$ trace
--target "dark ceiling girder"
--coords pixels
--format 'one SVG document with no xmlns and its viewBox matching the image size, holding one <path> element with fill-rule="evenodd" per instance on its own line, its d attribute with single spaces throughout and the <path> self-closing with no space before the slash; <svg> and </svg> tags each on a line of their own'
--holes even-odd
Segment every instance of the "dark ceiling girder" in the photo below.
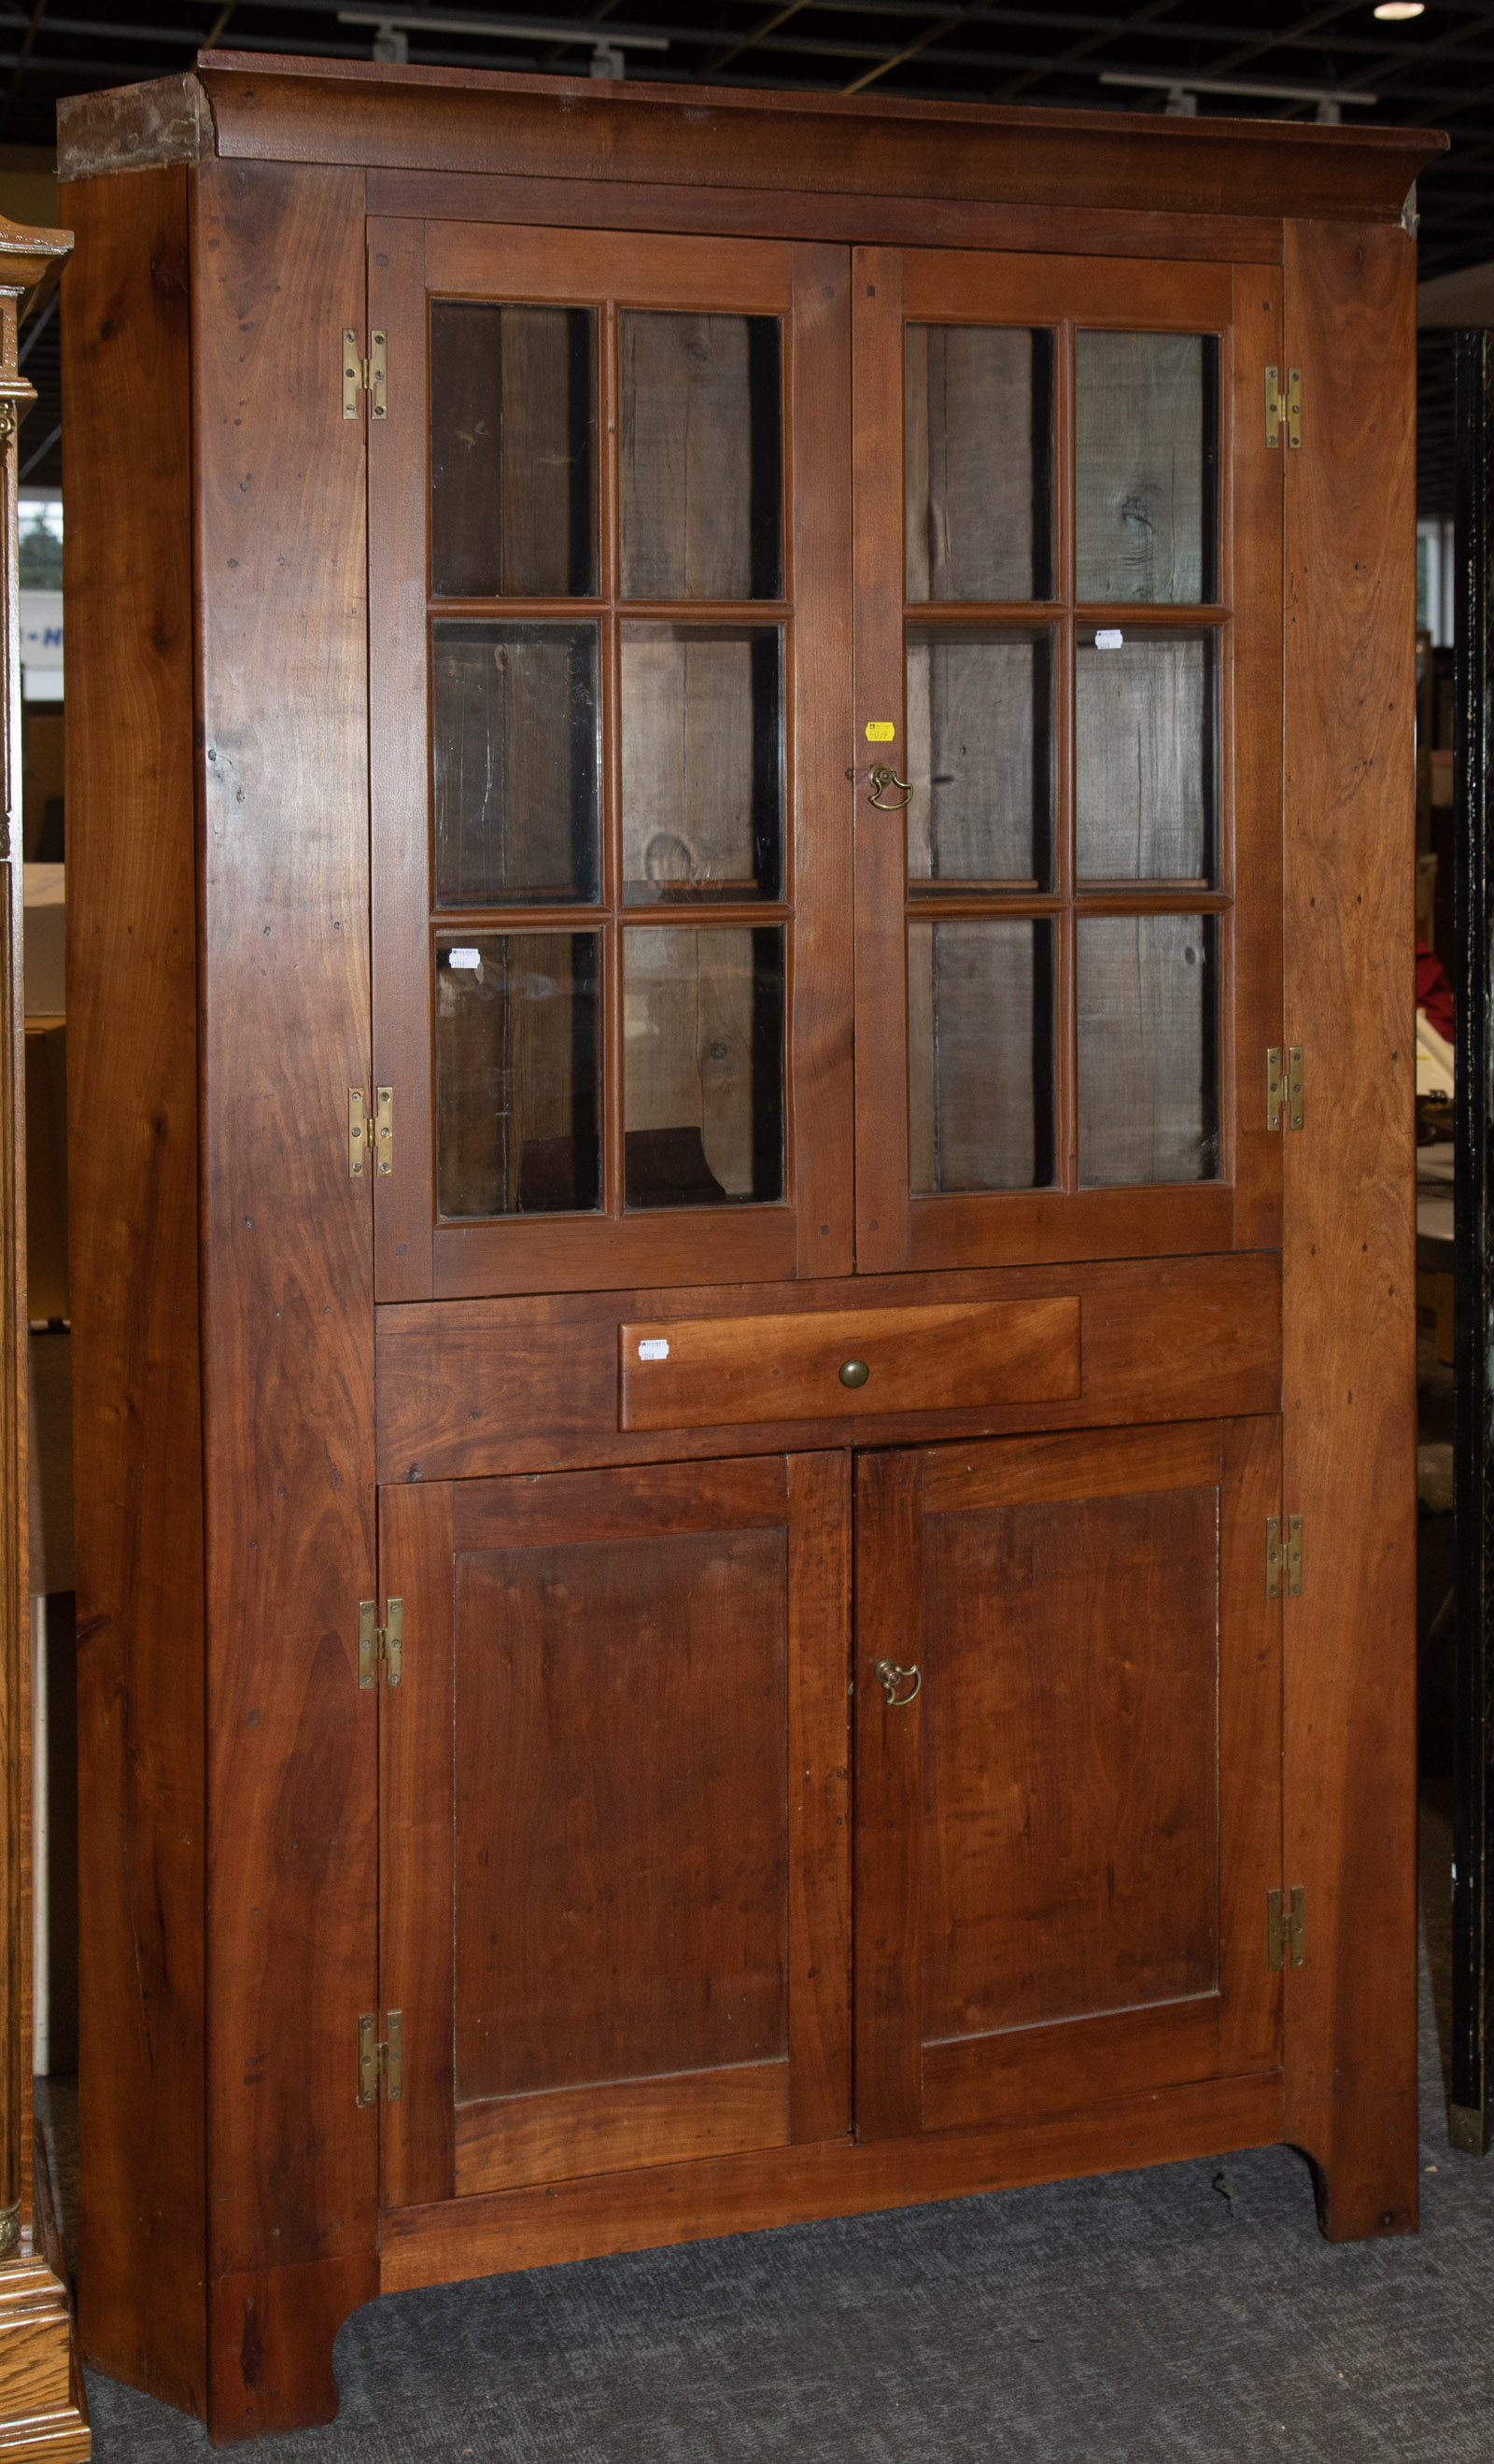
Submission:
<svg viewBox="0 0 1494 2464">
<path fill-rule="evenodd" d="M 1494 7 L 1480 0 L 1429 0 L 1422 20 L 1382 28 L 1362 0 L 1153 0 L 1109 8 L 1085 0 L 429 0 L 433 13 L 556 18 L 554 42 L 443 35 L 410 42 L 413 58 L 441 66 L 529 68 L 575 75 L 588 66 L 592 30 L 667 37 L 669 54 L 633 55 L 627 74 L 651 80 L 1082 107 L 1152 110 L 1188 77 L 1233 77 L 1375 94 L 1375 106 L 1345 113 L 1353 121 L 1449 127 L 1455 146 L 1420 182 L 1422 274 L 1438 274 L 1494 256 Z M 228 39 L 235 50 L 348 58 L 368 57 L 373 31 L 338 24 L 339 0 L 0 0 L 0 143 L 48 144 L 57 97 L 187 69 L 199 50 Z M 1420 470 L 1423 512 L 1450 511 L 1451 445 L 1445 337 L 1421 337 Z M 28 370 L 39 392 L 22 437 L 30 485 L 59 484 L 55 320 L 30 341 Z M 1310 115 L 1312 103 L 1201 96 L 1198 108 L 1289 119 Z M 1106 67 L 1156 79 L 1132 94 L 1098 83 Z M 389 0 L 397 14 L 412 14 L 420 0 Z"/>
<path fill-rule="evenodd" d="M 668 39 L 668 55 L 633 55 L 627 73 L 642 79 L 979 99 L 1114 109 L 1154 109 L 1170 88 L 1189 79 L 1239 76 L 1377 96 L 1353 121 L 1449 126 L 1456 151 L 1421 183 L 1424 267 L 1439 272 L 1494 253 L 1494 8 L 1474 0 L 1429 0 L 1424 18 L 1405 27 L 1378 27 L 1369 0 L 1265 0 L 1248 11 L 1236 0 L 1153 0 L 1117 8 L 992 0 L 529 0 L 524 17 L 557 19 L 556 40 L 515 43 L 486 34 L 411 36 L 412 58 L 437 66 L 531 67 L 574 73 L 588 63 L 590 28 Z M 339 0 L 12 0 L 0 7 L 0 142 L 46 143 L 57 96 L 165 74 L 227 33 L 237 49 L 341 58 L 368 56 L 373 32 L 338 24 Z M 1288 119 L 1310 115 L 1311 102 L 1202 96 L 1198 108 Z M 455 0 L 461 15 L 503 17 L 519 0 Z M 1131 93 L 1099 84 L 1107 67 L 1157 80 Z M 433 12 L 449 18 L 453 0 L 432 0 Z"/>
</svg>

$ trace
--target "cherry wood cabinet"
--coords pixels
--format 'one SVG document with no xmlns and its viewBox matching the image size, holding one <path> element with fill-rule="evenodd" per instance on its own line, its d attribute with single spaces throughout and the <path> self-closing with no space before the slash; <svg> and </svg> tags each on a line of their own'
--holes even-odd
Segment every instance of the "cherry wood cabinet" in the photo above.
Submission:
<svg viewBox="0 0 1494 2464">
<path fill-rule="evenodd" d="M 85 1897 L 81 2329 L 91 2358 L 239 2436 L 331 2415 L 336 2326 L 378 2290 L 1283 2139 L 1306 2150 L 1336 2238 L 1414 2227 L 1410 931 L 1413 245 L 1402 211 L 1423 134 L 1003 111 L 210 56 L 189 77 L 62 106 L 69 189 L 71 944 Z"/>
</svg>

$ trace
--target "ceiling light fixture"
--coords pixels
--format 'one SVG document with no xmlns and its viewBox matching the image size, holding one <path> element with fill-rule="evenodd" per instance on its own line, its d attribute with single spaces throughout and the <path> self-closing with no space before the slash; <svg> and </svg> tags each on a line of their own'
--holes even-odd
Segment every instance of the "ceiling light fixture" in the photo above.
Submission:
<svg viewBox="0 0 1494 2464">
<path fill-rule="evenodd" d="M 537 23 L 514 18 L 403 13 L 388 8 L 352 8 L 338 11 L 338 23 L 374 28 L 373 58 L 402 64 L 408 60 L 408 35 L 448 34 L 583 45 L 592 48 L 591 77 L 621 81 L 625 73 L 624 52 L 627 49 L 663 52 L 670 48 L 667 37 L 613 33 L 606 29 L 559 18 Z"/>
<path fill-rule="evenodd" d="M 1100 84 L 1167 92 L 1167 116 L 1196 116 L 1197 94 L 1314 102 L 1319 122 L 1335 123 L 1341 121 L 1343 106 L 1375 107 L 1380 98 L 1374 92 L 1191 76 L 1171 77 L 1163 74 L 1107 70 L 1096 72 Z"/>
<path fill-rule="evenodd" d="M 1377 0 L 1373 12 L 1375 19 L 1387 21 L 1403 21 L 1417 18 L 1425 12 L 1425 0 Z"/>
</svg>

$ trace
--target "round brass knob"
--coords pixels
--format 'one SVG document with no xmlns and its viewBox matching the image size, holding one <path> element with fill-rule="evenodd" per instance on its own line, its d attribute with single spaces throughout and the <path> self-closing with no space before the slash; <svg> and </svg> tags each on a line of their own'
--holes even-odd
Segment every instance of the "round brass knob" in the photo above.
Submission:
<svg viewBox="0 0 1494 2464">
<path fill-rule="evenodd" d="M 868 1366 L 864 1360 L 850 1359 L 843 1364 L 839 1372 L 840 1382 L 846 1387 L 854 1389 L 864 1386 L 868 1381 L 870 1374 Z"/>
</svg>

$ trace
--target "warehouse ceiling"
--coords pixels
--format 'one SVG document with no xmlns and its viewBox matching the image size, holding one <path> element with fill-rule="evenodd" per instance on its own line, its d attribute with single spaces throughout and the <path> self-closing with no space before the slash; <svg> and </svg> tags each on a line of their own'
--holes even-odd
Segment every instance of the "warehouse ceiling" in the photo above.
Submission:
<svg viewBox="0 0 1494 2464">
<path fill-rule="evenodd" d="M 413 63 L 582 74 L 622 68 L 629 78 L 1022 104 L 1407 124 L 1448 129 L 1454 149 L 1423 177 L 1419 198 L 1424 276 L 1494 257 L 1494 9 L 1460 0 L 1428 0 L 1418 17 L 1379 21 L 1370 4 L 1298 6 L 1291 0 L 1153 0 L 1121 9 L 973 0 L 954 9 L 930 0 L 542 0 L 502 11 L 370 0 L 0 0 L 0 148 L 51 144 L 58 98 L 185 70 L 206 47 L 351 59 L 406 53 Z M 1436 342 L 1422 349 L 1434 396 L 1423 415 L 1430 421 L 1444 390 Z M 37 335 L 30 372 L 41 391 L 50 355 Z M 39 403 L 28 429 L 55 424 Z"/>
</svg>

